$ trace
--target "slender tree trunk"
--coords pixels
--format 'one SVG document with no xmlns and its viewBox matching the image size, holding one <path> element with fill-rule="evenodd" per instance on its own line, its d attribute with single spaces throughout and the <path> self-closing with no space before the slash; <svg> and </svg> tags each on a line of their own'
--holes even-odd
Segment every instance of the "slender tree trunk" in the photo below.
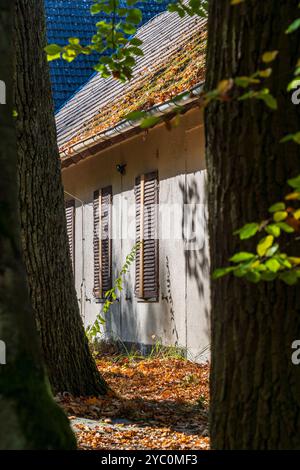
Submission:
<svg viewBox="0 0 300 470">
<path fill-rule="evenodd" d="M 287 178 L 299 174 L 299 147 L 294 144 L 280 144 L 279 140 L 286 134 L 300 130 L 299 107 L 293 105 L 286 89 L 299 55 L 299 34 L 287 35 L 283 32 L 295 17 L 299 16 L 298 0 L 248 0 L 234 7 L 228 1 L 210 0 L 207 71 L 207 89 L 213 89 L 221 79 L 250 74 L 263 66 L 260 56 L 267 51 L 279 50 L 279 56 L 273 64 L 273 73 L 268 85 L 278 100 L 280 110 L 274 113 L 258 100 L 234 101 L 225 104 L 215 103 L 206 112 L 207 159 L 209 175 L 210 234 L 212 269 L 226 266 L 232 253 L 248 247 L 231 234 L 246 222 L 264 220 L 269 206 L 284 196 Z M 289 287 L 280 282 L 251 285 L 245 281 L 229 277 L 212 283 L 212 364 L 211 387 L 211 433 L 213 449 L 300 449 L 300 368 L 291 363 L 291 343 L 300 337 L 300 287 Z"/>
<path fill-rule="evenodd" d="M 46 43 L 43 0 L 17 0 L 16 44 L 17 66 L 16 105 L 19 117 L 17 125 L 19 165 L 20 204 L 23 252 L 29 281 L 30 294 L 50 380 L 54 392 L 68 391 L 75 395 L 97 395 L 106 393 L 106 385 L 99 375 L 94 361 L 90 353 L 79 311 L 68 247 L 63 192 L 51 95 L 49 73 L 44 50 Z"/>
<path fill-rule="evenodd" d="M 18 212 L 16 132 L 12 116 L 12 90 L 11 83 L 13 75 L 13 26 L 14 4 L 13 0 L 1 0 L 0 5 L 0 79 L 6 83 L 7 91 L 7 105 L 0 105 L 0 270 L 0 340 L 6 344 L 6 365 L 0 365 L 0 449 L 72 449 L 76 447 L 75 440 L 67 419 L 52 399 L 49 387 L 41 360 L 32 309 L 29 303 L 25 272 L 21 258 L 20 226 Z"/>
</svg>

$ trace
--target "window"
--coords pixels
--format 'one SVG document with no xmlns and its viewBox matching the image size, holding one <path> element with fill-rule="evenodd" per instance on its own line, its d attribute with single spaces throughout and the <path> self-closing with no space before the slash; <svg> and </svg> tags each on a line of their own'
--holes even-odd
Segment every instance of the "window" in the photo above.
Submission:
<svg viewBox="0 0 300 470">
<path fill-rule="evenodd" d="M 74 200 L 70 200 L 65 203 L 65 207 L 67 226 L 67 232 L 69 243 L 69 248 L 70 254 L 73 270 L 74 272 L 75 260 L 75 202 Z"/>
<path fill-rule="evenodd" d="M 136 264 L 136 283 L 135 294 L 138 299 L 151 300 L 157 300 L 159 295 L 159 271 L 158 260 L 159 256 L 158 229 L 158 214 L 159 192 L 158 174 L 156 171 L 145 175 L 142 175 L 136 179 L 135 191 L 136 209 L 136 241 L 142 243 L 137 255 Z"/>
<path fill-rule="evenodd" d="M 112 217 L 111 211 L 112 207 L 112 187 L 110 186 L 94 193 L 94 296 L 100 299 L 104 299 L 106 292 L 112 288 L 112 243 L 111 241 L 112 225 L 111 221 Z"/>
</svg>

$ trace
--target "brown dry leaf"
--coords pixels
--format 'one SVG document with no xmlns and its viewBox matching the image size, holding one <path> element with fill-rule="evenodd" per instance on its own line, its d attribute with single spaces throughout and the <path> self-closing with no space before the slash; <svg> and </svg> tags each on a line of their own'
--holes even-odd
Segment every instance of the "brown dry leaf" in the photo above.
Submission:
<svg viewBox="0 0 300 470">
<path fill-rule="evenodd" d="M 93 397 L 82 397 L 78 399 L 69 396 L 65 397 L 56 397 L 69 415 L 99 420 L 107 423 L 104 429 L 91 429 L 84 426 L 76 427 L 79 447 L 83 449 L 118 449 L 122 450 L 139 449 L 209 449 L 208 424 L 209 382 L 209 364 L 201 365 L 178 359 L 154 359 L 136 360 L 122 359 L 113 356 L 99 359 L 96 364 L 113 392 L 103 398 Z M 121 425 L 114 423 L 115 418 L 129 420 L 125 424 Z"/>
</svg>

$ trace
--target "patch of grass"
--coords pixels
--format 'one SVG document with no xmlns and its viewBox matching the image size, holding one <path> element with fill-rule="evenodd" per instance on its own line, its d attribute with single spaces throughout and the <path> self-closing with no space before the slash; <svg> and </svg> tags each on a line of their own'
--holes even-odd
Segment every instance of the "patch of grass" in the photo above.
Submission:
<svg viewBox="0 0 300 470">
<path fill-rule="evenodd" d="M 186 353 L 185 349 L 175 345 L 169 346 L 164 346 L 161 342 L 160 340 L 157 340 L 153 346 L 150 353 L 147 357 L 150 359 L 158 358 L 163 359 L 171 359 L 186 360 Z"/>
<path fill-rule="evenodd" d="M 202 410 L 206 410 L 208 407 L 208 401 L 206 397 L 204 396 L 206 395 L 201 394 L 198 399 L 196 403 L 197 403 L 198 407 Z"/>
<path fill-rule="evenodd" d="M 117 363 L 126 360 L 130 363 L 143 360 L 164 359 L 174 359 L 186 361 L 187 359 L 187 352 L 185 348 L 176 345 L 166 346 L 162 344 L 161 340 L 156 340 L 148 354 L 144 354 L 136 347 L 129 348 L 120 338 L 115 338 L 109 340 L 99 339 L 90 344 L 91 350 L 94 357 L 99 358 L 105 356 L 109 356 L 112 362 Z"/>
</svg>

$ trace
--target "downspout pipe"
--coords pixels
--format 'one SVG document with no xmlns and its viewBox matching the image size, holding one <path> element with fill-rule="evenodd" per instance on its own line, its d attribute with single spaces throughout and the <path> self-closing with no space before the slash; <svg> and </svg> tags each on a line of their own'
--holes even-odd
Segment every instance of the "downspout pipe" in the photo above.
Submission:
<svg viewBox="0 0 300 470">
<path fill-rule="evenodd" d="M 80 290 L 81 294 L 80 305 L 80 311 L 81 317 L 84 323 L 85 321 L 85 306 L 86 288 L 85 283 L 86 285 L 85 276 L 85 209 L 84 211 L 85 206 L 85 202 L 80 199 L 72 194 L 66 191 L 64 191 L 65 194 L 73 199 L 77 201 L 81 204 L 82 219 L 81 224 L 82 235 L 81 244 L 81 256 L 82 262 L 81 283 Z M 76 254 L 76 249 L 75 252 Z"/>
</svg>

